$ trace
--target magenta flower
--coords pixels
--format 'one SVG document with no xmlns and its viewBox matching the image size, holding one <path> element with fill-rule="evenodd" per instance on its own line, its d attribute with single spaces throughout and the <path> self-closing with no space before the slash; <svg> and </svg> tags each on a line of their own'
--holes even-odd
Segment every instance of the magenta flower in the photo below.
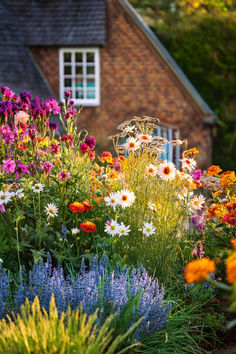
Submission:
<svg viewBox="0 0 236 354">
<path fill-rule="evenodd" d="M 71 94 L 71 92 L 69 91 L 65 91 L 64 94 L 65 94 L 65 98 L 68 99 L 70 98 Z"/>
<path fill-rule="evenodd" d="M 91 150 L 93 150 L 96 144 L 96 140 L 95 140 L 94 136 L 88 136 L 86 137 L 84 142 L 89 146 Z"/>
<path fill-rule="evenodd" d="M 198 170 L 194 170 L 192 174 L 192 176 L 195 182 L 199 183 L 200 181 L 201 176 L 202 178 L 202 173 L 200 169 Z"/>
<path fill-rule="evenodd" d="M 90 149 L 89 145 L 88 145 L 84 142 L 85 143 L 81 143 L 80 146 L 80 150 L 82 154 L 83 154 L 90 151 Z"/>
<path fill-rule="evenodd" d="M 71 178 L 70 173 L 68 171 L 62 170 L 59 174 L 59 179 L 62 181 L 67 180 Z"/>
<path fill-rule="evenodd" d="M 28 165 L 23 164 L 19 163 L 17 166 L 17 173 L 21 175 L 26 174 L 24 173 L 28 173 Z"/>
<path fill-rule="evenodd" d="M 43 170 L 45 174 L 50 174 L 51 171 L 54 166 L 51 162 L 46 161 L 46 162 L 43 163 Z"/>
<path fill-rule="evenodd" d="M 58 154 L 60 151 L 60 146 L 55 144 L 54 142 L 51 146 L 51 152 L 54 154 Z"/>
<path fill-rule="evenodd" d="M 3 160 L 2 170 L 7 173 L 9 174 L 14 173 L 16 166 L 15 162 L 13 160 L 9 159 L 7 160 Z"/>
</svg>

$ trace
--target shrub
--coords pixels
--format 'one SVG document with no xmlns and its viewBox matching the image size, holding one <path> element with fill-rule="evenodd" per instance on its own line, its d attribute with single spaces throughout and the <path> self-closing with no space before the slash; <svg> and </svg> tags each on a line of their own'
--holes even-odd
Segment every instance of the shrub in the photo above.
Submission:
<svg viewBox="0 0 236 354">
<path fill-rule="evenodd" d="M 88 354 L 117 353 L 117 348 L 132 331 L 137 324 L 132 327 L 125 335 L 114 338 L 111 327 L 114 316 L 109 316 L 99 330 L 96 324 L 97 318 L 96 313 L 92 315 L 88 316 L 80 310 L 72 312 L 69 308 L 66 313 L 62 312 L 59 318 L 55 303 L 54 296 L 52 296 L 49 308 L 49 313 L 43 309 L 42 310 L 37 296 L 31 306 L 28 300 L 21 307 L 21 314 L 14 315 L 12 320 L 8 315 L 7 320 L 3 319 L 0 322 L 0 353 L 9 354 L 17 353 L 21 354 L 30 353 L 40 354 L 55 353 L 75 353 Z"/>
<path fill-rule="evenodd" d="M 0 265 L 0 318 L 2 317 L 8 305 L 7 300 L 8 302 L 9 296 L 9 276 L 7 275 L 5 270 L 3 269 L 1 263 Z"/>
<path fill-rule="evenodd" d="M 96 257 L 91 263 L 89 270 L 85 271 L 84 264 L 82 264 L 81 271 L 74 279 L 64 276 L 62 268 L 52 269 L 50 258 L 48 257 L 47 263 L 35 263 L 27 281 L 25 275 L 22 276 L 14 297 L 17 308 L 28 298 L 31 303 L 37 295 L 42 306 L 49 312 L 49 305 L 52 294 L 54 294 L 57 308 L 59 314 L 66 311 L 69 305 L 73 312 L 82 306 L 84 311 L 88 314 L 93 314 L 96 309 L 100 309 L 98 316 L 101 323 L 103 323 L 106 317 L 117 312 L 120 318 L 113 322 L 117 333 L 124 332 L 133 325 L 136 320 L 144 316 L 144 318 L 137 330 L 137 338 L 153 333 L 161 328 L 165 323 L 166 317 L 170 310 L 170 306 L 164 305 L 164 288 L 160 287 L 157 280 L 148 276 L 147 272 L 142 268 L 129 270 L 125 267 L 120 270 L 117 263 L 112 271 L 110 271 L 107 258 L 104 256 L 99 263 Z"/>
</svg>

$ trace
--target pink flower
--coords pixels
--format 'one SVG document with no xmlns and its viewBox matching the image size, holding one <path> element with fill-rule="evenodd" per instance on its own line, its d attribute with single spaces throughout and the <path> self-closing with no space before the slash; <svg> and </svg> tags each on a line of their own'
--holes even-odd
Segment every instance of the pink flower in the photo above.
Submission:
<svg viewBox="0 0 236 354">
<path fill-rule="evenodd" d="M 43 170 L 46 175 L 49 174 L 50 174 L 51 171 L 54 166 L 51 162 L 46 161 L 46 162 L 43 163 Z"/>
<path fill-rule="evenodd" d="M 64 170 L 62 170 L 59 174 L 59 178 L 61 181 L 70 179 L 71 177 L 69 172 Z"/>
<path fill-rule="evenodd" d="M 15 124 L 17 125 L 19 122 L 23 124 L 27 124 L 26 123 L 29 119 L 29 115 L 25 112 L 21 110 L 15 114 Z"/>
<path fill-rule="evenodd" d="M 3 204 L 0 204 L 0 210 L 2 213 L 5 212 L 5 208 Z"/>
<path fill-rule="evenodd" d="M 90 147 L 84 142 L 80 144 L 80 150 L 82 154 L 86 153 L 90 151 Z"/>
<path fill-rule="evenodd" d="M 14 173 L 16 165 L 14 161 L 9 159 L 7 160 L 3 160 L 2 170 L 9 174 L 12 173 Z"/>
</svg>

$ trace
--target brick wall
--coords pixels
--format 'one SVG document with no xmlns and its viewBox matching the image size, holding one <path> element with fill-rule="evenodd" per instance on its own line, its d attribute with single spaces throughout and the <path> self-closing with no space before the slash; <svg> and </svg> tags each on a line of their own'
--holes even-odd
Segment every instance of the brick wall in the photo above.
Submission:
<svg viewBox="0 0 236 354">
<path fill-rule="evenodd" d="M 100 49 L 101 69 L 101 104 L 97 107 L 84 107 L 80 117 L 80 127 L 85 128 L 96 137 L 98 143 L 107 149 L 110 143 L 105 137 L 114 133 L 119 123 L 134 116 L 145 115 L 159 117 L 161 122 L 178 126 L 180 130 L 181 138 L 187 138 L 190 146 L 195 146 L 199 148 L 201 153 L 199 159 L 200 166 L 205 168 L 211 163 L 211 144 L 210 129 L 202 123 L 203 115 L 198 107 L 181 84 L 129 16 L 116 0 L 107 0 L 107 41 L 105 46 Z M 58 48 L 33 48 L 32 52 L 42 72 L 49 83 L 55 95 L 59 97 L 59 77 Z"/>
</svg>

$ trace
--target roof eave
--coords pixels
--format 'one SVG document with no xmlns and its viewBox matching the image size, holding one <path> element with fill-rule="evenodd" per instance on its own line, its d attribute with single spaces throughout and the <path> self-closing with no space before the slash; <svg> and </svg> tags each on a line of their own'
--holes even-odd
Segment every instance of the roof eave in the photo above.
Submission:
<svg viewBox="0 0 236 354">
<path fill-rule="evenodd" d="M 211 109 L 192 84 L 184 73 L 170 54 L 157 37 L 144 21 L 140 15 L 136 11 L 129 3 L 127 0 L 119 0 L 120 3 L 126 11 L 132 18 L 136 24 L 147 38 L 151 42 L 153 46 L 162 58 L 178 79 L 185 88 L 192 98 L 196 103 L 201 110 L 203 114 L 206 114 L 214 117 L 214 124 L 216 124 L 217 117 L 215 113 Z"/>
</svg>

